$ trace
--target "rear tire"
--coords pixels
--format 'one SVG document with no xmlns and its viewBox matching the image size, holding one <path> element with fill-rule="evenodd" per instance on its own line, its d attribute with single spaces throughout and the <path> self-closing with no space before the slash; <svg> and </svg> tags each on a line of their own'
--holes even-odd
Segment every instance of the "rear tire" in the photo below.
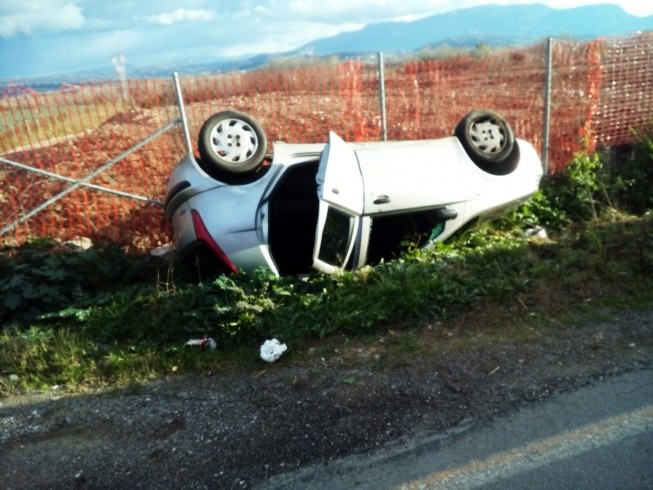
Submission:
<svg viewBox="0 0 653 490">
<path fill-rule="evenodd" d="M 234 111 L 223 111 L 213 115 L 206 120 L 199 132 L 198 147 L 203 164 L 218 172 L 241 176 L 255 172 L 261 165 L 265 157 L 267 149 L 267 138 L 260 124 L 248 115 Z"/>
</svg>

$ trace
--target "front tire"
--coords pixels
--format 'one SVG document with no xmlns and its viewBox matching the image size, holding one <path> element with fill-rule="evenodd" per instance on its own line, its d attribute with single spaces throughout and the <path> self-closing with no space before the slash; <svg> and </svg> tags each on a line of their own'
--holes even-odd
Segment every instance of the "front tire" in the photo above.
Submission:
<svg viewBox="0 0 653 490">
<path fill-rule="evenodd" d="M 465 115 L 455 128 L 455 133 L 470 158 L 479 168 L 493 175 L 506 175 L 514 171 L 517 166 L 519 158 L 519 147 L 515 140 L 513 132 L 510 126 L 503 117 L 491 110 L 475 110 Z"/>
</svg>

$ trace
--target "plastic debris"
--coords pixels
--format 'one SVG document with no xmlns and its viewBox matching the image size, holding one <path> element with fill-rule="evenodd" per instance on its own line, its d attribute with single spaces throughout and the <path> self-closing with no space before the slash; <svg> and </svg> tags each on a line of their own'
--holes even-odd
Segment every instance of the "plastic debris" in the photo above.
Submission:
<svg viewBox="0 0 653 490">
<path fill-rule="evenodd" d="M 153 249 L 149 251 L 151 255 L 157 257 L 165 257 L 169 255 L 174 252 L 175 249 L 173 244 L 164 244 Z"/>
<path fill-rule="evenodd" d="M 84 237 L 75 237 L 71 240 L 69 240 L 62 243 L 62 246 L 73 252 L 82 252 L 87 250 L 93 247 L 93 243 L 90 238 Z"/>
<path fill-rule="evenodd" d="M 265 361 L 271 363 L 276 361 L 287 348 L 286 344 L 282 344 L 275 338 L 264 342 L 260 349 L 260 357 Z"/>
<path fill-rule="evenodd" d="M 533 237 L 544 239 L 548 238 L 548 235 L 546 229 L 542 227 L 538 226 L 536 227 L 530 228 L 526 230 L 525 229 L 524 236 L 528 238 Z"/>
<path fill-rule="evenodd" d="M 207 348 L 210 350 L 216 350 L 217 344 L 214 339 L 207 337 L 199 339 L 191 339 L 186 342 L 184 346 L 192 346 L 202 348 L 202 349 Z"/>
</svg>

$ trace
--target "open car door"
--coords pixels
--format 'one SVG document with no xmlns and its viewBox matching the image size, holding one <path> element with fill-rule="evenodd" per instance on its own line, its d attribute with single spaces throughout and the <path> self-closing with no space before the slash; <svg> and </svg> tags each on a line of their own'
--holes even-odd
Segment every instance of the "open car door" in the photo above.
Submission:
<svg viewBox="0 0 653 490">
<path fill-rule="evenodd" d="M 321 272 L 331 273 L 346 266 L 352 254 L 364 205 L 364 189 L 362 176 L 356 155 L 353 149 L 334 133 L 330 131 L 328 144 L 323 151 L 316 177 L 320 202 L 315 244 L 313 255 L 313 267 Z"/>
</svg>

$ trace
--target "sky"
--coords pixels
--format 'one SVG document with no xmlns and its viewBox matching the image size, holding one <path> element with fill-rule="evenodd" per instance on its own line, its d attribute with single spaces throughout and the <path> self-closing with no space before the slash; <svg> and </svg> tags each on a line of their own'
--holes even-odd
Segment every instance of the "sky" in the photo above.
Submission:
<svg viewBox="0 0 653 490">
<path fill-rule="evenodd" d="M 632 15 L 645 16 L 653 15 L 653 2 L 649 0 L 485 0 L 190 0 L 0 0 L 0 80 L 12 80 L 112 67 L 112 58 L 122 54 L 128 66 L 154 66 L 179 64 L 179 60 L 194 63 L 245 57 L 257 54 L 289 51 L 315 40 L 335 35 L 341 32 L 360 29 L 368 24 L 385 21 L 412 20 L 439 13 L 491 3 L 504 5 L 542 3 L 554 8 L 567 8 L 590 4 L 609 3 L 616 4 Z"/>
</svg>

